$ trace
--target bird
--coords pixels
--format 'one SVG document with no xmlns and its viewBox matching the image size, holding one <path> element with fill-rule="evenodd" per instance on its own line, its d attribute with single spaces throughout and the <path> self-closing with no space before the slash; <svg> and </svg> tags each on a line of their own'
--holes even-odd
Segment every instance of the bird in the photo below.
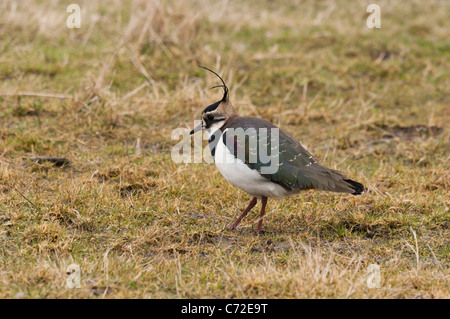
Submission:
<svg viewBox="0 0 450 319">
<path fill-rule="evenodd" d="M 340 172 L 321 165 L 317 159 L 309 153 L 303 145 L 289 134 L 264 119 L 238 115 L 230 101 L 228 88 L 221 76 L 214 71 L 206 67 L 200 66 L 218 77 L 222 83 L 211 88 L 222 88 L 224 92 L 222 99 L 206 107 L 201 114 L 201 123 L 190 131 L 190 135 L 203 130 L 207 131 L 209 147 L 216 166 L 225 179 L 234 186 L 248 193 L 252 198 L 246 208 L 234 222 L 226 227 L 229 230 L 235 230 L 243 219 L 257 203 L 259 198 L 261 201 L 261 208 L 256 231 L 261 232 L 268 199 L 272 197 L 279 198 L 294 195 L 302 191 L 311 189 L 360 195 L 368 191 L 364 185 L 349 178 Z M 269 161 L 260 154 L 263 147 L 270 148 L 270 157 L 275 164 L 275 169 L 269 165 Z M 250 131 L 248 135 L 240 136 L 235 131 L 243 132 Z"/>
</svg>

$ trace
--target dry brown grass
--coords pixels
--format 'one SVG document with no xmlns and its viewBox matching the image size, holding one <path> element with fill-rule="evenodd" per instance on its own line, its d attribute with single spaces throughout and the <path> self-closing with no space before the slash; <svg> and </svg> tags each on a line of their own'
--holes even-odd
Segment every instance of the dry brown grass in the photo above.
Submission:
<svg viewBox="0 0 450 319">
<path fill-rule="evenodd" d="M 4 0 L 0 4 L 0 298 L 150 297 L 317 298 L 449 298 L 449 90 L 449 5 L 443 1 L 421 2 L 381 1 L 382 29 L 369 31 L 365 24 L 367 2 L 321 1 L 291 1 L 283 6 L 271 1 L 106 1 L 78 1 L 82 9 L 82 28 L 70 30 L 65 25 L 67 7 L 58 1 Z M 284 200 L 270 200 L 263 235 L 255 233 L 256 210 L 245 219 L 240 229 L 232 232 L 224 230 L 245 205 L 249 197 L 226 182 L 212 164 L 174 164 L 170 157 L 172 129 L 191 126 L 204 107 L 217 99 L 218 92 L 208 90 L 217 80 L 197 67 L 200 63 L 221 72 L 231 89 L 231 99 L 241 115 L 260 116 L 277 124 L 303 142 L 325 165 L 344 171 L 372 189 L 362 198 L 310 191 Z M 67 267 L 74 263 L 81 267 L 81 289 L 66 288 Z M 367 268 L 372 264 L 380 265 L 381 288 L 367 288 Z M 71 165 L 60 167 L 30 160 L 34 155 L 67 157 Z"/>
</svg>

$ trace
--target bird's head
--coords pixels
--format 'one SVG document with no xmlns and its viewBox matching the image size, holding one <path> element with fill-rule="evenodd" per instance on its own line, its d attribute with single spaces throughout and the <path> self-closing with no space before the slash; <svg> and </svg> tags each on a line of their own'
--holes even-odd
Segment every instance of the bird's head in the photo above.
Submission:
<svg viewBox="0 0 450 319">
<path fill-rule="evenodd" d="M 222 99 L 208 106 L 203 110 L 201 118 L 202 123 L 193 129 L 190 133 L 191 135 L 201 130 L 205 129 L 211 134 L 220 129 L 230 117 L 236 116 L 236 113 L 229 99 L 229 92 L 228 88 L 222 78 L 215 72 L 205 67 L 201 67 L 211 72 L 217 76 L 222 81 L 222 85 L 218 85 L 211 88 L 216 88 L 220 87 L 223 88 L 224 92 Z"/>
</svg>

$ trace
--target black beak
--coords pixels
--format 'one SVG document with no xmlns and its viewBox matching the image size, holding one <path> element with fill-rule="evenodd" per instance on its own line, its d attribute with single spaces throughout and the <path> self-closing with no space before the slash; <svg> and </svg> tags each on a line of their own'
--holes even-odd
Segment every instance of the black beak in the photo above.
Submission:
<svg viewBox="0 0 450 319">
<path fill-rule="evenodd" d="M 201 124 L 200 124 L 194 128 L 190 133 L 190 135 L 191 135 L 197 132 L 198 131 L 202 130 L 203 129 L 203 125 Z"/>
</svg>

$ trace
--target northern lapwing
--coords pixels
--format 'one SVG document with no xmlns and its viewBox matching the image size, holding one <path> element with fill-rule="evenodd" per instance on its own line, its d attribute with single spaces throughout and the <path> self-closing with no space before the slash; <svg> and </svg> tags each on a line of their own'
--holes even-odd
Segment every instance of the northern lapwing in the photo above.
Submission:
<svg viewBox="0 0 450 319">
<path fill-rule="evenodd" d="M 268 197 L 275 197 L 280 198 L 298 193 L 304 190 L 313 189 L 361 195 L 366 190 L 363 185 L 346 177 L 342 173 L 322 165 L 294 138 L 271 123 L 259 118 L 238 116 L 229 100 L 229 90 L 222 78 L 215 72 L 207 68 L 201 67 L 217 75 L 223 84 L 214 87 L 223 87 L 224 94 L 221 100 L 206 107 L 202 112 L 201 123 L 190 132 L 191 135 L 204 129 L 208 132 L 210 150 L 216 165 L 223 177 L 233 185 L 245 191 L 253 197 L 249 204 L 236 221 L 226 228 L 235 229 L 246 215 L 257 204 L 257 198 L 261 199 L 262 205 L 257 230 L 261 232 L 263 219 Z M 270 157 L 276 165 L 276 169 L 270 172 L 269 167 L 269 161 L 260 154 L 264 147 L 270 146 Z M 238 131 L 243 132 L 252 131 L 242 139 L 234 132 Z M 233 136 L 227 136 L 231 131 Z M 274 139 L 275 134 L 278 141 Z"/>
</svg>

